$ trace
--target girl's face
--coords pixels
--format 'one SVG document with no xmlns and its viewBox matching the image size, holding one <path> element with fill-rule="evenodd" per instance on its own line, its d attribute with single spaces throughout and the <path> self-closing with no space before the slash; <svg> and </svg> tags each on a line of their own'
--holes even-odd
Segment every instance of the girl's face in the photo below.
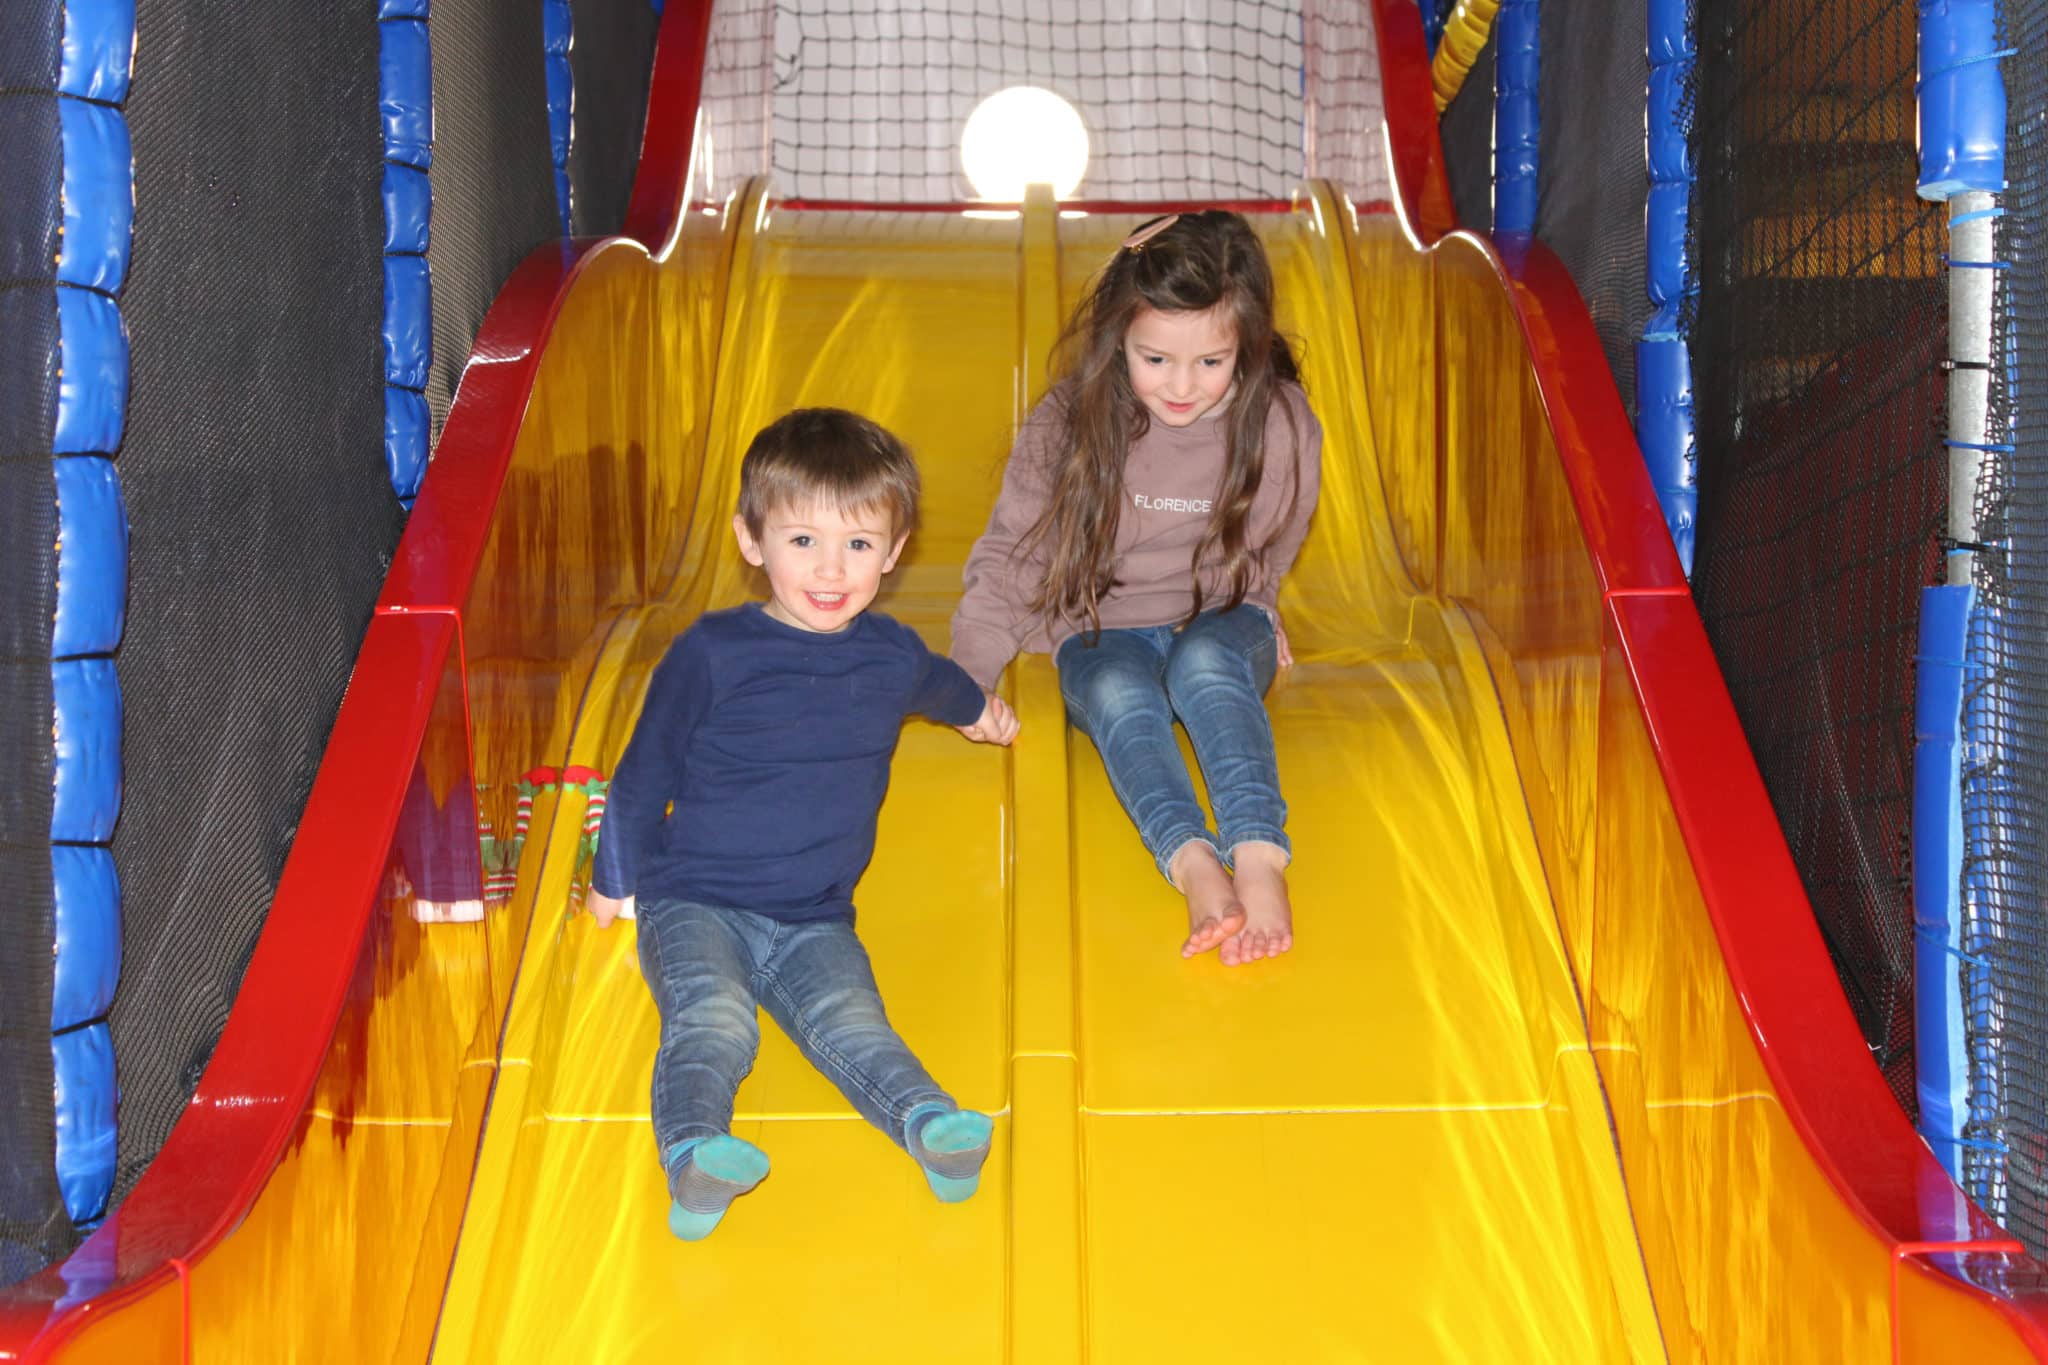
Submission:
<svg viewBox="0 0 2048 1365">
<path fill-rule="evenodd" d="M 1154 418 L 1171 427 L 1186 427 L 1217 407 L 1228 394 L 1234 375 L 1237 344 L 1234 326 L 1221 305 L 1203 312 L 1163 312 L 1144 306 L 1125 332 L 1124 347 L 1132 388 Z"/>
</svg>

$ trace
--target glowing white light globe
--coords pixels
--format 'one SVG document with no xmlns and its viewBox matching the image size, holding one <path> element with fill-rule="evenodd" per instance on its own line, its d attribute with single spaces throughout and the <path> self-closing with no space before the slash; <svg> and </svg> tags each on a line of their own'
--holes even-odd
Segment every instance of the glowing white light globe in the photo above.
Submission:
<svg viewBox="0 0 2048 1365">
<path fill-rule="evenodd" d="M 962 133 L 961 152 L 965 173 L 980 198 L 1000 202 L 1021 202 L 1028 184 L 1050 183 L 1057 198 L 1065 198 L 1077 188 L 1086 172 L 1089 150 L 1087 131 L 1075 107 L 1053 92 L 1034 86 L 1012 86 L 988 96 L 971 113 Z"/>
</svg>

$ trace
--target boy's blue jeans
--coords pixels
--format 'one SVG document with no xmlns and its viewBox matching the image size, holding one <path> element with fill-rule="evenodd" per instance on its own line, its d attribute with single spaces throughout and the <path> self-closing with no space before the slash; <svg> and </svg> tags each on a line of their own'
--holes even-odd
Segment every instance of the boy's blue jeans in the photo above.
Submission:
<svg viewBox="0 0 2048 1365">
<path fill-rule="evenodd" d="M 1185 627 L 1117 628 L 1071 638 L 1060 645 L 1055 660 L 1069 716 L 1096 744 L 1114 789 L 1167 880 L 1174 855 L 1189 841 L 1206 841 L 1230 867 L 1234 848 L 1245 842 L 1266 842 L 1289 852 L 1271 723 L 1262 699 L 1278 668 L 1276 636 L 1271 619 L 1258 606 L 1242 605 L 1228 611 L 1203 613 Z M 1172 730 L 1176 716 L 1189 735 L 1206 780 L 1220 839 L 1211 835 Z"/>
<path fill-rule="evenodd" d="M 903 1146 L 905 1121 L 918 1104 L 954 1102 L 932 1079 L 887 1021 L 867 954 L 847 919 L 786 923 L 754 912 L 663 899 L 639 906 L 637 928 L 641 967 L 662 1018 L 652 1086 L 652 1121 L 662 1159 L 680 1142 L 729 1133 L 737 1089 L 753 1066 L 759 1041 L 757 1001 L 866 1119 Z"/>
</svg>

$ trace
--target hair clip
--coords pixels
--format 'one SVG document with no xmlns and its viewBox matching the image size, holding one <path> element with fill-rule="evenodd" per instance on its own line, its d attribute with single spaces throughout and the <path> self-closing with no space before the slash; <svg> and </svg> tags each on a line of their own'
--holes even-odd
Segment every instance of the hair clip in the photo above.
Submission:
<svg viewBox="0 0 2048 1365">
<path fill-rule="evenodd" d="M 1177 222 L 1180 214 L 1174 213 L 1156 218 L 1140 226 L 1124 239 L 1121 248 L 1133 251 L 1139 251 L 1151 240 L 1167 230 Z"/>
</svg>

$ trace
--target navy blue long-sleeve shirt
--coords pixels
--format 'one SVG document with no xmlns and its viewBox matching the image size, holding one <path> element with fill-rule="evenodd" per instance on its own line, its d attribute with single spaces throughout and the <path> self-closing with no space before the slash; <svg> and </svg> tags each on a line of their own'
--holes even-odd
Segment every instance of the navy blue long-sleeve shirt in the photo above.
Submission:
<svg viewBox="0 0 2048 1365">
<path fill-rule="evenodd" d="M 865 612 L 842 632 L 823 634 L 788 626 L 752 604 L 704 615 L 677 639 L 653 675 L 638 724 L 611 782 L 593 873 L 594 890 L 616 898 L 680 899 L 753 911 L 789 921 L 853 915 L 852 890 L 872 857 L 878 816 L 902 722 L 912 712 L 954 725 L 971 725 L 985 708 L 984 692 L 958 665 L 929 651 L 913 631 L 885 616 Z"/>
</svg>

